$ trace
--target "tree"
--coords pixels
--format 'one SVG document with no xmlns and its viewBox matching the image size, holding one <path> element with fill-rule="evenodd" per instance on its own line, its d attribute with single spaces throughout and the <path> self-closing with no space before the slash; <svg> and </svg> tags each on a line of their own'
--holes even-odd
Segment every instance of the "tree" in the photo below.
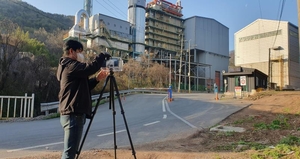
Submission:
<svg viewBox="0 0 300 159">
<path fill-rule="evenodd" d="M 148 75 L 150 76 L 148 76 L 151 80 L 149 81 L 153 82 L 151 84 L 155 87 L 166 87 L 168 86 L 168 82 L 167 77 L 168 79 L 169 72 L 168 68 L 164 67 L 164 66 L 157 63 L 156 63 L 151 67 L 150 66 L 149 71 Z"/>
<path fill-rule="evenodd" d="M 58 29 L 52 32 L 48 32 L 43 28 L 38 29 L 40 30 L 35 30 L 33 33 L 32 38 L 36 39 L 44 43 L 49 53 L 49 61 L 50 66 L 55 67 L 57 66 L 59 57 L 61 56 L 63 52 L 62 48 L 64 43 L 63 38 L 63 34 L 64 36 L 67 32 L 68 31 Z"/>
<path fill-rule="evenodd" d="M 0 22 L 0 29 L 1 33 L 0 40 L 0 67 L 1 65 L 0 74 L 0 91 L 1 93 L 6 85 L 6 84 L 9 77 L 10 69 L 11 65 L 12 65 L 14 60 L 18 57 L 19 53 L 19 52 L 24 45 L 24 41 L 17 36 L 16 35 L 14 31 L 18 28 L 18 26 L 10 21 L 10 20 L 5 19 L 1 21 Z"/>
<path fill-rule="evenodd" d="M 36 93 L 35 106 L 36 114 L 40 113 L 39 112 L 39 105 L 41 101 L 56 101 L 59 88 L 59 84 L 55 77 L 56 71 L 50 67 L 49 62 L 51 57 L 44 43 L 41 42 L 36 39 L 30 38 L 29 32 L 25 32 L 15 24 L 8 20 L 0 21 L 0 27 L 2 32 L 0 44 L 0 94 L 17 95 L 22 95 L 25 93 Z"/>
</svg>

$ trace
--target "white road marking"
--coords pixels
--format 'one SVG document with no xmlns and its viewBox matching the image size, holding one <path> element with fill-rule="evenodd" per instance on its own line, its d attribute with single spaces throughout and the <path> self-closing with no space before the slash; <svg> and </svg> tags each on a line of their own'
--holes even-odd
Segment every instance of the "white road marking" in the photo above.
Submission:
<svg viewBox="0 0 300 159">
<path fill-rule="evenodd" d="M 165 113 L 163 116 L 163 119 L 166 119 L 167 117 L 167 115 Z"/>
<path fill-rule="evenodd" d="M 165 101 L 165 97 L 162 101 L 162 111 L 165 112 L 166 112 L 164 101 Z"/>
<path fill-rule="evenodd" d="M 99 137 L 110 135 L 114 134 L 113 133 L 113 132 L 109 133 L 108 133 L 97 135 Z M 123 130 L 116 131 L 116 133 L 118 133 L 126 131 L 125 129 Z"/>
<path fill-rule="evenodd" d="M 197 127 L 193 125 L 184 119 L 177 115 L 171 111 L 167 102 L 164 103 L 166 103 L 166 107 L 168 111 L 169 112 L 174 116 L 188 125 L 193 128 L 197 128 Z"/>
<path fill-rule="evenodd" d="M 18 148 L 20 149 L 7 150 L 7 152 L 13 152 L 25 150 L 37 148 L 42 147 L 50 146 L 54 145 L 63 144 L 63 142 L 58 142 L 56 143 L 52 143 L 48 144 L 40 145 L 30 147 Z"/>
<path fill-rule="evenodd" d="M 144 124 L 144 126 L 147 126 L 155 124 L 161 122 L 159 121 L 155 121 L 155 122 Z"/>
</svg>

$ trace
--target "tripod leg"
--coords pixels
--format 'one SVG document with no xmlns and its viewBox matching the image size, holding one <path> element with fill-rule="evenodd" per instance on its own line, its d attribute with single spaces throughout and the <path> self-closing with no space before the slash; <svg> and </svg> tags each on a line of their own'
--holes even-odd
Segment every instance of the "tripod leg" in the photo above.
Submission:
<svg viewBox="0 0 300 159">
<path fill-rule="evenodd" d="M 132 151 L 132 155 L 134 156 L 134 159 L 136 159 L 136 155 L 132 141 L 128 126 L 125 116 L 125 111 L 124 111 L 120 97 L 119 91 L 117 85 L 116 81 L 114 76 L 112 76 L 112 78 L 110 82 L 114 85 L 116 93 L 116 95 L 118 98 L 119 103 L 121 111 L 121 113 L 123 117 L 124 122 L 126 127 L 127 133 L 130 143 Z"/>
<path fill-rule="evenodd" d="M 116 151 L 117 147 L 116 142 L 116 124 L 115 117 L 116 113 L 115 109 L 114 96 L 114 91 L 113 87 L 114 89 L 113 84 L 114 84 L 112 80 L 110 80 L 110 101 L 109 105 L 111 109 L 112 107 L 113 121 L 113 125 L 114 141 L 114 153 L 115 159 L 117 159 Z M 111 75 L 108 77 L 112 78 L 115 77 Z"/>
<path fill-rule="evenodd" d="M 98 106 L 100 103 L 100 101 L 102 97 L 103 93 L 108 82 L 109 78 L 107 77 L 103 87 L 101 91 L 98 100 L 97 98 L 97 102 L 94 110 L 93 110 L 91 118 L 86 131 L 83 138 L 81 144 L 80 142 L 79 150 L 78 148 L 76 159 L 78 159 L 82 149 L 84 143 L 86 138 L 91 125 L 93 120 L 98 108 Z"/>
</svg>

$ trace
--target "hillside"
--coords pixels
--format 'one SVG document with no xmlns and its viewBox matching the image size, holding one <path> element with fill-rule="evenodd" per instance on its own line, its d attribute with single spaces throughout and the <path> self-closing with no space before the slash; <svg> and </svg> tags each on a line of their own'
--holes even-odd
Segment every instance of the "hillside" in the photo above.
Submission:
<svg viewBox="0 0 300 159">
<path fill-rule="evenodd" d="M 45 28 L 46 31 L 51 32 L 57 29 L 58 28 L 64 30 L 66 30 L 73 26 L 74 22 L 74 17 L 72 16 L 68 16 L 57 14 L 46 13 L 25 2 L 21 0 L 0 0 L 0 20 L 2 20 L 6 18 L 16 23 L 22 28 L 25 30 L 30 31 L 41 28 Z"/>
</svg>

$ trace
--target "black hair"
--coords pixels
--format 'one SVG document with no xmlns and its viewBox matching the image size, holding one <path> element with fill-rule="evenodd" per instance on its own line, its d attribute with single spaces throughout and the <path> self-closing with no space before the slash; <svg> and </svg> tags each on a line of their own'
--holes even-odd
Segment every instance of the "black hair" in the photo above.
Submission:
<svg viewBox="0 0 300 159">
<path fill-rule="evenodd" d="M 82 50 L 83 49 L 83 45 L 78 41 L 74 40 L 67 40 L 69 41 L 65 42 L 64 47 L 64 53 L 68 55 L 69 54 L 69 50 L 72 49 L 75 51 L 75 50 L 80 49 Z"/>
</svg>

